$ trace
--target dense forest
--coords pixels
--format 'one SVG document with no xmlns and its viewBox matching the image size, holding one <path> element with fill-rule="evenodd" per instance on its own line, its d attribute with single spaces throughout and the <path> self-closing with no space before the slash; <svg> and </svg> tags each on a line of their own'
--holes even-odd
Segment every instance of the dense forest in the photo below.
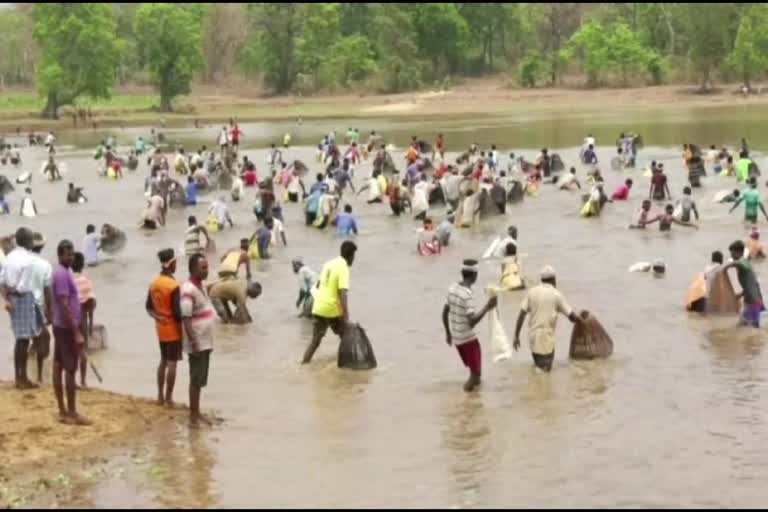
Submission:
<svg viewBox="0 0 768 512">
<path fill-rule="evenodd" d="M 310 3 L 182 4 L 160 3 L 20 4 L 0 12 L 0 87 L 13 85 L 34 86 L 46 101 L 45 116 L 56 117 L 59 107 L 76 104 L 80 97 L 106 98 L 115 86 L 129 84 L 153 85 L 159 93 L 161 110 L 171 110 L 175 97 L 189 93 L 193 81 L 226 86 L 243 82 L 275 94 L 309 94 L 351 89 L 376 93 L 398 92 L 426 87 L 444 87 L 464 77 L 498 74 L 521 88 L 566 85 L 593 87 L 653 85 L 668 82 L 688 82 L 708 91 L 716 81 L 742 81 L 748 86 L 768 72 L 768 4 L 754 3 L 413 3 Z"/>
</svg>

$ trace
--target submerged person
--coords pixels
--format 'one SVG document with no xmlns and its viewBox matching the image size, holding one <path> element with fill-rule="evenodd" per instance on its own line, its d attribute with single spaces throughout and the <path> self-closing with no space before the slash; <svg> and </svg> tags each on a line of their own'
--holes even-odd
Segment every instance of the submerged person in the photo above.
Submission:
<svg viewBox="0 0 768 512">
<path fill-rule="evenodd" d="M 339 236 L 345 237 L 349 237 L 353 235 L 358 235 L 358 229 L 356 220 L 352 213 L 352 205 L 346 204 L 342 213 L 339 214 L 336 219 L 336 231 Z"/>
<path fill-rule="evenodd" d="M 618 200 L 623 201 L 628 200 L 630 191 L 633 185 L 633 179 L 626 179 L 624 184 L 617 188 L 613 193 L 611 199 L 615 201 Z"/>
<path fill-rule="evenodd" d="M 570 172 L 565 175 L 558 183 L 558 188 L 561 190 L 568 190 L 581 189 L 581 185 L 579 181 L 576 177 L 576 168 L 571 166 Z"/>
<path fill-rule="evenodd" d="M 164 198 L 157 193 L 156 193 L 147 200 L 147 205 L 142 215 L 142 224 L 144 228 L 151 229 L 155 229 L 159 226 L 165 226 L 165 209 L 166 203 Z"/>
<path fill-rule="evenodd" d="M 500 283 L 502 291 L 512 291 L 525 288 L 525 284 L 522 275 L 522 269 L 517 254 L 517 248 L 515 244 L 510 243 L 505 246 L 505 255 L 501 265 L 501 274 Z"/>
<path fill-rule="evenodd" d="M 675 224 L 686 227 L 698 229 L 698 226 L 689 222 L 677 219 L 674 215 L 674 205 L 669 204 L 665 207 L 665 211 L 653 217 L 639 223 L 639 226 L 645 227 L 658 222 L 659 224 L 659 230 L 664 232 L 671 231 L 672 225 Z"/>
<path fill-rule="evenodd" d="M 540 273 L 541 284 L 531 288 L 521 304 L 516 327 L 513 348 L 518 351 L 520 344 L 520 334 L 527 316 L 529 315 L 529 335 L 532 354 L 535 367 L 545 372 L 550 372 L 553 364 L 555 353 L 555 333 L 558 314 L 563 314 L 573 323 L 581 323 L 583 319 L 573 311 L 556 287 L 556 277 L 554 269 L 547 265 Z"/>
<path fill-rule="evenodd" d="M 83 203 L 87 202 L 87 197 L 83 193 L 83 187 L 75 187 L 74 183 L 68 183 L 68 190 L 66 199 L 68 204 L 76 204 Z"/>
<path fill-rule="evenodd" d="M 293 259 L 292 266 L 294 273 L 298 275 L 299 291 L 296 303 L 296 307 L 300 312 L 300 316 L 312 317 L 312 308 L 314 300 L 314 294 L 318 280 L 317 274 L 308 267 L 304 262 L 302 258 L 298 257 Z"/>
<path fill-rule="evenodd" d="M 197 183 L 193 176 L 189 176 L 187 185 L 185 189 L 186 201 L 186 206 L 193 206 L 197 205 L 198 187 Z"/>
<path fill-rule="evenodd" d="M 743 202 L 745 206 L 745 213 L 744 222 L 747 223 L 757 224 L 758 220 L 758 209 L 762 212 L 764 217 L 768 220 L 768 215 L 762 202 L 760 193 L 757 189 L 757 180 L 753 178 L 749 180 L 749 187 L 743 191 L 732 207 L 728 212 L 731 213 Z"/>
<path fill-rule="evenodd" d="M 695 300 L 691 299 L 687 306 L 687 310 L 704 314 L 707 310 L 707 301 L 715 278 L 722 269 L 724 261 L 723 254 L 719 251 L 714 251 L 711 255 L 711 262 L 700 276 L 703 283 L 703 295 Z"/>
<path fill-rule="evenodd" d="M 62 178 L 60 171 L 55 161 L 53 156 L 50 156 L 48 161 L 44 167 L 43 173 L 48 176 L 49 181 L 61 180 Z"/>
<path fill-rule="evenodd" d="M 454 215 L 450 214 L 440 224 L 437 229 L 437 238 L 439 242 L 441 247 L 446 247 L 449 245 L 455 219 Z"/>
<path fill-rule="evenodd" d="M 692 192 L 691 188 L 686 186 L 683 191 L 683 198 L 677 201 L 677 205 L 681 210 L 680 219 L 685 222 L 690 222 L 691 218 L 691 211 L 694 214 L 696 221 L 699 221 L 699 213 L 695 201 L 691 198 Z"/>
<path fill-rule="evenodd" d="M 341 336 L 350 318 L 348 298 L 348 292 L 350 284 L 350 270 L 355 258 L 357 247 L 354 242 L 347 240 L 340 245 L 340 256 L 331 260 L 325 264 L 319 278 L 319 283 L 315 294 L 312 312 L 314 320 L 312 340 L 306 350 L 302 360 L 302 364 L 310 363 L 329 327 L 336 335 Z"/>
<path fill-rule="evenodd" d="M 463 261 L 461 273 L 462 280 L 452 285 L 449 290 L 442 314 L 442 321 L 446 335 L 446 343 L 450 346 L 455 346 L 464 365 L 469 369 L 470 375 L 464 386 L 465 392 L 471 392 L 480 384 L 482 375 L 482 357 L 480 344 L 474 328 L 490 310 L 497 306 L 497 297 L 491 297 L 480 311 L 474 310 L 472 286 L 476 283 L 478 275 L 477 260 L 468 259 Z"/>
<path fill-rule="evenodd" d="M 83 252 L 86 266 L 94 266 L 98 265 L 98 252 L 101 248 L 102 236 L 98 233 L 96 233 L 96 229 L 94 225 L 90 224 L 86 226 L 86 234 L 83 240 Z"/>
<path fill-rule="evenodd" d="M 741 322 L 743 324 L 758 328 L 760 327 L 760 316 L 765 309 L 761 290 L 755 273 L 751 265 L 745 255 L 745 244 L 738 239 L 729 246 L 729 250 L 733 261 L 722 268 L 725 273 L 732 268 L 737 269 L 737 277 L 742 290 L 740 295 L 743 300 L 743 310 Z"/>
<path fill-rule="evenodd" d="M 231 249 L 224 254 L 221 259 L 221 265 L 218 274 L 220 278 L 237 278 L 239 267 L 244 266 L 246 270 L 246 278 L 250 281 L 252 277 L 250 265 L 250 259 L 248 254 L 249 244 L 249 240 L 245 238 L 240 240 L 240 244 L 238 248 Z"/>
<path fill-rule="evenodd" d="M 223 323 L 241 325 L 252 323 L 252 319 L 247 307 L 247 299 L 257 299 L 261 294 L 261 285 L 255 282 L 251 282 L 241 279 L 226 279 L 215 282 L 208 287 L 209 296 Z M 235 309 L 234 314 L 230 306 L 232 305 Z"/>
<path fill-rule="evenodd" d="M 209 221 L 210 224 L 215 223 L 218 230 L 223 230 L 226 224 L 229 223 L 230 227 L 234 229 L 234 224 L 231 216 L 229 212 L 226 195 L 222 195 L 210 205 L 208 209 Z"/>
<path fill-rule="evenodd" d="M 663 201 L 668 198 L 671 198 L 671 194 L 669 190 L 668 181 L 663 169 L 663 164 L 659 164 L 656 168 L 652 170 L 651 184 L 650 187 L 649 198 L 658 201 Z"/>
<path fill-rule="evenodd" d="M 760 232 L 756 225 L 753 227 L 748 238 L 745 242 L 747 257 L 750 260 L 761 260 L 766 258 L 766 252 L 760 240 Z"/>
<path fill-rule="evenodd" d="M 188 258 L 195 254 L 203 254 L 210 241 L 210 237 L 205 227 L 199 225 L 195 216 L 190 216 L 188 219 L 188 226 L 185 232 L 184 247 L 185 256 Z M 201 234 L 205 239 L 205 246 L 201 241 Z"/>
<path fill-rule="evenodd" d="M 433 223 L 430 218 L 425 218 L 423 221 L 423 227 L 419 235 L 417 245 L 417 251 L 420 255 L 425 256 L 439 254 L 441 251 L 441 247 L 439 239 L 436 232 L 435 232 Z"/>
</svg>

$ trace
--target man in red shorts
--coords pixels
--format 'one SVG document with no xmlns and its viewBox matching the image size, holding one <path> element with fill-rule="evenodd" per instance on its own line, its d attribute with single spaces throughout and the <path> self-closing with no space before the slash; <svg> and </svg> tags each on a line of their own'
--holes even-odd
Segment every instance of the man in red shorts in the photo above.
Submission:
<svg viewBox="0 0 768 512">
<path fill-rule="evenodd" d="M 470 370 L 470 375 L 463 389 L 468 392 L 473 390 L 480 384 L 481 376 L 482 358 L 480 345 L 476 334 L 473 329 L 491 309 L 497 306 L 497 297 L 491 297 L 481 311 L 476 312 L 474 308 L 472 286 L 477 281 L 477 261 L 468 259 L 463 262 L 462 273 L 462 281 L 452 285 L 449 291 L 442 315 L 443 324 L 446 331 L 446 341 L 448 345 L 455 345 L 464 364 Z"/>
</svg>

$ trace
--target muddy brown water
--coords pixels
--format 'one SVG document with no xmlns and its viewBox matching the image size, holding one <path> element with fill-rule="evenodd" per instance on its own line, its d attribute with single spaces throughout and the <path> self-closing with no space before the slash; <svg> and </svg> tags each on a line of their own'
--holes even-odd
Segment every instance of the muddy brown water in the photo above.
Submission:
<svg viewBox="0 0 768 512">
<path fill-rule="evenodd" d="M 763 502 L 768 463 L 765 332 L 735 328 L 735 318 L 703 319 L 688 315 L 682 307 L 689 281 L 707 265 L 710 253 L 745 235 L 740 212 L 728 216 L 727 207 L 711 203 L 714 192 L 735 186 L 731 179 L 709 176 L 695 196 L 702 214 L 701 231 L 674 226 L 672 234 L 626 230 L 649 186 L 639 171 L 612 172 L 604 166 L 609 191 L 630 175 L 636 182 L 629 203 L 608 205 L 600 219 L 579 219 L 580 193 L 559 192 L 550 187 L 500 217 L 468 230 L 456 230 L 450 248 L 437 258 L 421 258 L 415 252 L 415 221 L 391 218 L 387 205 L 366 205 L 363 197 L 352 199 L 361 227 L 350 295 L 352 319 L 366 326 L 381 366 L 374 371 L 358 373 L 336 369 L 337 340 L 327 336 L 310 367 L 298 364 L 311 332 L 310 324 L 295 317 L 296 286 L 289 261 L 300 254 L 315 271 L 338 252 L 339 239 L 304 226 L 298 205 L 285 205 L 288 248 L 276 250 L 273 261 L 256 263 L 254 275 L 265 291 L 251 306 L 254 323 L 246 327 L 218 326 L 209 385 L 203 393 L 203 407 L 226 419 L 224 425 L 198 435 L 176 425 L 136 440 L 154 470 L 114 475 L 84 487 L 70 504 L 85 506 L 319 507 L 708 506 L 756 506 Z M 49 241 L 44 254 L 53 261 L 56 240 L 67 237 L 80 244 L 87 223 L 113 222 L 129 234 L 125 252 L 90 271 L 98 298 L 97 321 L 108 326 L 110 349 L 94 356 L 109 390 L 154 397 L 158 350 L 152 323 L 144 311 L 145 289 L 157 270 L 155 252 L 166 246 L 180 248 L 187 214 L 204 217 L 205 205 L 171 213 L 167 227 L 149 235 L 136 230 L 146 166 L 117 183 L 96 177 L 91 149 L 60 148 L 67 170 L 63 183 L 49 184 L 39 176 L 43 150 L 24 149 L 24 168 L 36 172 L 33 189 L 41 216 L 25 223 L 44 232 Z M 566 360 L 570 326 L 560 320 L 555 370 L 548 376 L 534 375 L 526 342 L 510 361 L 493 364 L 486 323 L 477 328 L 484 346 L 484 385 L 479 393 L 467 396 L 460 387 L 467 376 L 454 349 L 446 347 L 439 315 L 447 288 L 458 276 L 462 258 L 480 255 L 492 237 L 513 223 L 519 227 L 525 274 L 533 281 L 542 265 L 552 264 L 558 272 L 559 286 L 574 307 L 593 310 L 615 341 L 615 354 L 608 362 L 578 363 Z M 655 159 L 666 163 L 674 197 L 679 197 L 685 180 L 678 146 L 688 138 L 701 143 L 735 143 L 746 134 L 757 148 L 767 146 L 752 116 L 742 123 L 724 113 L 722 122 L 708 110 L 679 122 L 639 125 L 648 145 L 637 158 L 640 167 Z M 501 127 L 524 142 L 496 144 L 533 158 L 539 145 L 556 146 L 568 165 L 576 160 L 576 146 L 590 129 L 598 136 L 600 158 L 607 163 L 619 124 L 597 117 L 592 130 L 587 120 L 541 121 L 559 136 L 534 123 Z M 431 141 L 440 126 L 453 148 L 472 139 L 487 143 L 498 130 L 477 118 L 478 128 L 460 132 L 438 125 L 356 121 L 356 126 L 381 130 L 405 142 L 412 131 Z M 232 206 L 237 229 L 215 235 L 220 252 L 255 229 L 251 191 L 245 201 Z M 664 279 L 626 272 L 631 263 L 664 257 L 669 268 Z M 67 180 L 83 186 L 91 202 L 74 208 L 64 203 Z M 0 314 L 7 349 L 0 361 L 0 373 L 8 378 L 12 370 L 8 318 Z M 502 318 L 511 337 L 520 294 L 505 302 Z M 498 278 L 497 264 L 482 265 L 477 289 Z M 179 139 L 214 143 L 215 127 L 205 137 L 180 129 Z M 187 366 L 181 365 L 176 400 L 186 402 Z M 9 232 L 21 224 L 18 216 L 1 216 L 0 231 Z M 316 168 L 311 147 L 287 151 Z M 263 125 L 262 142 L 283 133 L 284 127 Z M 318 136 L 330 126 L 346 131 L 347 122 L 315 123 Z M 60 141 L 90 143 L 85 134 L 60 134 Z M 262 171 L 266 150 L 247 150 Z M 371 167 L 368 162 L 357 169 L 358 186 Z M 18 208 L 20 194 L 11 195 L 12 208 Z M 6 167 L 0 171 L 13 178 L 18 172 Z M 768 170 L 768 162 L 757 152 L 759 164 Z M 178 277 L 188 274 L 182 261 Z M 441 219 L 442 208 L 430 214 Z"/>
</svg>

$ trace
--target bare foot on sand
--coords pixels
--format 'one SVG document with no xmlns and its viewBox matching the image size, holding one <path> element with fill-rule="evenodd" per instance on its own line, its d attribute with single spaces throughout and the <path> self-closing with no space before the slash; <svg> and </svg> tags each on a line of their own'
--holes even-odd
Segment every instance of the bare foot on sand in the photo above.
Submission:
<svg viewBox="0 0 768 512">
<path fill-rule="evenodd" d="M 92 425 L 92 422 L 83 416 L 78 414 L 73 415 L 67 415 L 59 419 L 61 422 L 67 425 L 80 426 L 88 426 Z"/>
</svg>

